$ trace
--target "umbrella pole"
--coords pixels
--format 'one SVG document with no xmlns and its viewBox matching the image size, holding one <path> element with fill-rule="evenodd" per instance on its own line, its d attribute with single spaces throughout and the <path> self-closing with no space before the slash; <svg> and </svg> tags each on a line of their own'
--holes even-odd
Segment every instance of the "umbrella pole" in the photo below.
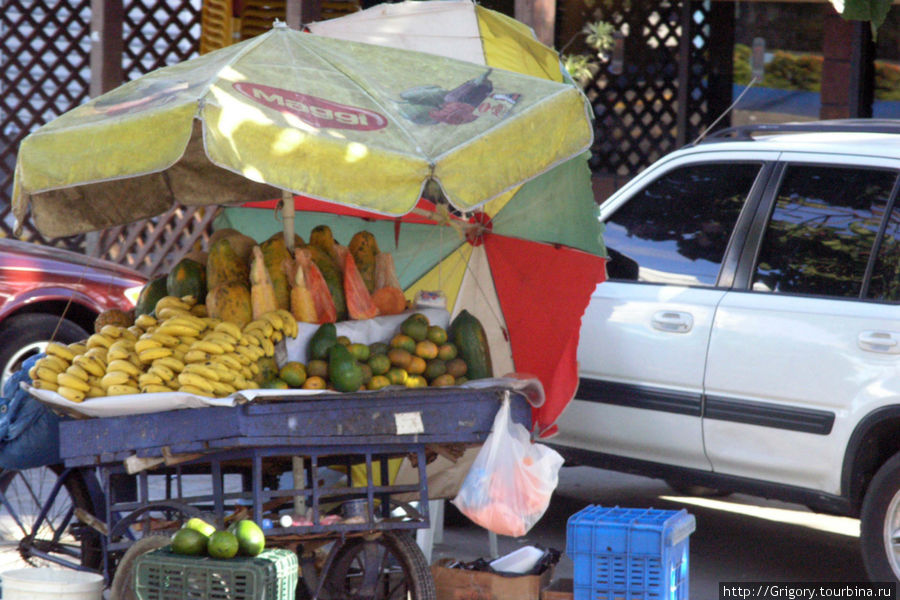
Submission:
<svg viewBox="0 0 900 600">
<path fill-rule="evenodd" d="M 295 207 L 293 198 L 293 194 L 289 191 L 283 189 L 282 194 L 282 211 L 285 245 L 290 255 L 293 256 L 294 251 L 295 229 L 294 223 L 295 217 Z"/>
</svg>

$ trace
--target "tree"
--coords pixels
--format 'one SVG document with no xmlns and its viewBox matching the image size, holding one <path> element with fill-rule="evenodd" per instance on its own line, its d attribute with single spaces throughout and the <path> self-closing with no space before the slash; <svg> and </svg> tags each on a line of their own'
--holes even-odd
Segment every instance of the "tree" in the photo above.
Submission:
<svg viewBox="0 0 900 600">
<path fill-rule="evenodd" d="M 873 38 L 877 37 L 877 29 L 884 23 L 891 6 L 892 0 L 830 0 L 832 4 L 840 15 L 847 20 L 851 20 L 870 21 L 872 30 Z"/>
</svg>

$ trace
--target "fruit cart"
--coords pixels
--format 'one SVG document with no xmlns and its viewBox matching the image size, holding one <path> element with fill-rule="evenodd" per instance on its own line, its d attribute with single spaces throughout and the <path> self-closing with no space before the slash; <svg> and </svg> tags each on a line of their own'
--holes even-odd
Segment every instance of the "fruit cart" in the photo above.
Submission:
<svg viewBox="0 0 900 600">
<path fill-rule="evenodd" d="M 113 597 L 130 597 L 135 557 L 168 543 L 171 533 L 190 517 L 201 516 L 222 526 L 237 518 L 252 518 L 265 532 L 267 545 L 290 548 L 296 552 L 304 575 L 301 584 L 309 597 L 391 598 L 400 590 L 419 600 L 435 597 L 427 563 L 415 543 L 404 531 L 429 526 L 426 455 L 451 445 L 479 444 L 486 438 L 502 399 L 509 397 L 515 421 L 530 424 L 530 408 L 524 396 L 497 382 L 497 386 L 309 395 L 273 394 L 233 407 L 215 407 L 67 421 L 60 425 L 61 452 L 66 468 L 60 481 L 75 472 L 88 490 L 97 476 L 100 494 L 71 494 L 75 510 L 70 519 L 91 524 L 74 529 L 78 542 L 71 557 L 56 560 L 74 567 L 79 554 L 82 563 L 93 561 L 112 582 Z M 387 477 L 389 460 L 411 456 L 420 476 L 415 484 L 393 485 Z M 23 551 L 48 557 L 61 547 L 57 535 L 43 540 L 39 527 L 23 540 Z"/>
</svg>

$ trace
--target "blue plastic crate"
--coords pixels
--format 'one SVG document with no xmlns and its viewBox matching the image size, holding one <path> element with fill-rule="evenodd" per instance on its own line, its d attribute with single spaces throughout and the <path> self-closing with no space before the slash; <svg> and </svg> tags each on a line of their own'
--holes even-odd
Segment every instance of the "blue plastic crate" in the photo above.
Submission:
<svg viewBox="0 0 900 600">
<path fill-rule="evenodd" d="M 689 537 L 696 527 L 695 517 L 684 510 L 679 511 L 609 507 L 591 505 L 571 516 L 567 523 L 567 553 L 574 563 L 573 582 L 574 600 L 689 600 Z"/>
</svg>

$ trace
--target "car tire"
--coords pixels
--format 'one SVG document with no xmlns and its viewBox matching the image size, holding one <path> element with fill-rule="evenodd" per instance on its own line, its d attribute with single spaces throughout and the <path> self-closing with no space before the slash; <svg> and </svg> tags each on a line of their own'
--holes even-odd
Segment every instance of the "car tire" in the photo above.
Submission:
<svg viewBox="0 0 900 600">
<path fill-rule="evenodd" d="M 29 357 L 42 351 L 51 338 L 66 344 L 86 339 L 89 334 L 77 324 L 69 320 L 48 313 L 28 313 L 9 318 L 0 327 L 0 339 L 4 340 L 0 348 L 0 381 L 4 381 L 13 373 L 20 369 L 23 362 Z"/>
<path fill-rule="evenodd" d="M 867 489 L 863 502 L 860 518 L 860 538 L 863 560 L 868 575 L 871 581 L 900 581 L 900 551 L 895 551 L 900 537 L 900 453 L 893 456 L 879 468 Z"/>
</svg>

